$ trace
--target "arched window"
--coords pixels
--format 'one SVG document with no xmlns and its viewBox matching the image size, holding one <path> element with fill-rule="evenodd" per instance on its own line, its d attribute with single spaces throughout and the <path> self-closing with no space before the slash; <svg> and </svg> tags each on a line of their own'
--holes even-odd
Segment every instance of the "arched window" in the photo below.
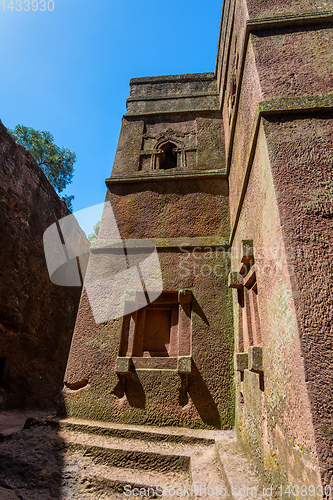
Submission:
<svg viewBox="0 0 333 500">
<path fill-rule="evenodd" d="M 160 167 L 158 168 L 165 170 L 175 168 L 177 167 L 177 151 L 176 153 L 177 146 L 173 143 L 169 141 L 168 142 L 160 146 L 160 148 L 163 152 L 161 155 L 160 163 Z"/>
</svg>

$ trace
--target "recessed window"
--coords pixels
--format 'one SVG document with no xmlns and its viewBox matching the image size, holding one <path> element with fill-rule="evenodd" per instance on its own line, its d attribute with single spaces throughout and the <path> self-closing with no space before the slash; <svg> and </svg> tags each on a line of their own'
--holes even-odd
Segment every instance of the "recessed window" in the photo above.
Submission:
<svg viewBox="0 0 333 500">
<path fill-rule="evenodd" d="M 142 356 L 147 357 L 159 357 L 164 356 L 177 355 L 178 339 L 178 304 L 169 305 L 150 305 L 141 313 L 144 313 L 144 327 L 142 347 Z"/>
<path fill-rule="evenodd" d="M 168 141 L 168 142 L 159 147 L 163 152 L 161 153 L 160 164 L 160 169 L 165 170 L 172 169 L 177 167 L 177 146 L 171 142 Z"/>
<path fill-rule="evenodd" d="M 192 293 L 188 290 L 181 290 L 177 292 L 163 292 L 158 299 L 144 307 L 139 307 L 142 302 L 142 294 L 137 293 L 135 300 L 137 311 L 124 316 L 118 360 L 131 358 L 134 366 L 138 368 L 177 368 L 177 356 L 191 356 L 191 309 Z M 133 301 L 130 306 L 133 307 Z"/>
</svg>

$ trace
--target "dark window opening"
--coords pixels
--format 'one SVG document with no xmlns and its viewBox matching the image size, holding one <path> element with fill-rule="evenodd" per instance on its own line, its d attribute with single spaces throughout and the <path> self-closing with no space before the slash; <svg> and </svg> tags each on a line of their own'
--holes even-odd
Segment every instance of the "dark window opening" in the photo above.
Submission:
<svg viewBox="0 0 333 500">
<path fill-rule="evenodd" d="M 143 352 L 149 354 L 151 356 L 169 356 L 170 337 L 171 323 L 171 309 L 166 309 L 154 310 L 146 309 L 143 347 Z"/>
<path fill-rule="evenodd" d="M 173 357 L 178 355 L 178 326 L 179 306 L 177 294 L 171 292 L 162 294 L 162 299 L 139 310 L 130 324 L 124 325 L 125 329 L 122 334 L 123 338 L 127 330 L 127 339 L 122 339 L 120 355 L 130 355 L 134 357 Z"/>
<path fill-rule="evenodd" d="M 6 363 L 6 358 L 4 357 L 0 357 L 0 383 L 2 380 L 4 375 Z"/>
<path fill-rule="evenodd" d="M 167 143 L 161 146 L 160 149 L 164 151 L 161 155 L 160 165 L 160 169 L 166 170 L 169 169 L 176 168 L 177 166 L 177 151 L 176 153 L 177 146 L 171 142 L 167 142 Z"/>
</svg>

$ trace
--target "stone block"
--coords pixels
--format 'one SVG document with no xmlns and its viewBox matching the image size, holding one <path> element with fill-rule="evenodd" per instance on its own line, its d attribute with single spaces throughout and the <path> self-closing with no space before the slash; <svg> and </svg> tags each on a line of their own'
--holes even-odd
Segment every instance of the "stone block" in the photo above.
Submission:
<svg viewBox="0 0 333 500">
<path fill-rule="evenodd" d="M 117 357 L 116 366 L 116 373 L 121 374 L 125 374 L 130 372 L 132 361 L 131 362 L 131 357 Z"/>
<path fill-rule="evenodd" d="M 190 374 L 192 370 L 192 360 L 191 356 L 179 356 L 178 359 L 177 369 L 178 373 L 186 374 Z"/>
<path fill-rule="evenodd" d="M 248 353 L 246 352 L 244 353 L 235 353 L 234 360 L 235 370 L 238 371 L 243 371 L 247 369 L 248 369 Z"/>
<path fill-rule="evenodd" d="M 243 286 L 243 282 L 241 274 L 238 272 L 230 272 L 228 276 L 228 287 L 230 288 L 241 289 Z"/>
<path fill-rule="evenodd" d="M 263 372 L 263 362 L 262 347 L 258 346 L 252 346 L 248 348 L 248 369 L 253 372 L 259 373 Z"/>
<path fill-rule="evenodd" d="M 247 264 L 251 262 L 254 262 L 253 240 L 242 240 L 241 245 L 241 261 L 243 264 Z"/>
<path fill-rule="evenodd" d="M 192 294 L 191 290 L 179 290 L 178 293 L 178 300 L 180 304 L 190 304 L 192 300 Z"/>
</svg>

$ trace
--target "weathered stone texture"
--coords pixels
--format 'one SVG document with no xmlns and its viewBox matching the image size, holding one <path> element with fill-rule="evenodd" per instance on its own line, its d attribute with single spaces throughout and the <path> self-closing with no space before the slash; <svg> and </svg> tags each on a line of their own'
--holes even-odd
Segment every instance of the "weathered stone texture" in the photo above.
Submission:
<svg viewBox="0 0 333 500">
<path fill-rule="evenodd" d="M 237 424 L 241 438 L 251 446 L 252 451 L 264 460 L 266 469 L 276 481 L 280 480 L 278 462 L 287 459 L 286 467 L 289 479 L 295 483 L 301 476 L 305 484 L 318 484 L 318 478 L 313 462 L 317 459 L 314 433 L 301 353 L 288 266 L 280 227 L 279 216 L 264 131 L 261 126 L 251 173 L 233 246 L 233 268 L 240 267 L 241 241 L 253 237 L 254 255 L 257 271 L 260 323 L 263 351 L 264 379 L 264 387 L 260 387 L 260 379 L 258 374 L 245 371 L 244 375 L 238 374 L 237 393 Z M 238 352 L 243 350 L 243 333 L 242 310 L 239 306 L 235 290 L 234 326 Z M 305 456 L 296 449 L 300 446 L 305 450 Z M 289 439 L 296 445 L 294 450 L 290 444 Z M 281 432 L 287 438 L 281 439 Z"/>
<path fill-rule="evenodd" d="M 333 4 L 332 0 L 288 0 L 281 2 L 275 2 L 271 0 L 247 0 L 249 15 L 251 18 L 272 17 L 280 15 L 299 15 L 311 12 L 320 13 L 331 10 L 333 8 Z"/>
<path fill-rule="evenodd" d="M 205 73 L 201 74 L 181 75 L 171 75 L 164 77 L 150 77 L 134 79 L 131 80 L 131 94 L 127 102 L 127 115 L 132 116 L 139 115 L 137 116 L 166 113 L 178 113 L 192 111 L 219 111 L 218 95 L 215 77 L 213 73 Z"/>
<path fill-rule="evenodd" d="M 255 57 L 252 45 L 249 45 L 244 67 L 243 83 L 241 87 L 233 140 L 230 145 L 231 149 L 228 153 L 230 156 L 230 171 L 229 178 L 230 200 L 230 213 L 231 223 L 234 223 L 236 214 L 237 206 L 241 192 L 244 177 L 250 149 L 250 144 L 254 121 L 259 103 L 263 98 Z"/>
<path fill-rule="evenodd" d="M 165 290 L 176 290 L 182 287 L 192 290 L 193 295 L 192 316 L 192 354 L 193 364 L 187 390 L 175 367 L 171 369 L 135 369 L 126 380 L 119 380 L 115 373 L 116 359 L 119 353 L 122 319 L 96 326 L 85 293 L 82 299 L 65 379 L 66 386 L 77 381 L 86 381 L 84 388 L 79 391 L 66 389 L 64 395 L 68 412 L 76 416 L 123 422 L 148 423 L 155 425 L 179 425 L 193 427 L 229 428 L 233 425 L 233 396 L 230 381 L 230 369 L 233 354 L 232 323 L 230 308 L 231 297 L 226 284 L 228 263 L 215 257 L 207 258 L 208 252 L 181 253 L 170 250 L 159 254 Z M 217 270 L 224 280 L 221 291 L 221 278 L 213 275 L 214 266 L 219 266 Z M 97 267 L 102 263 L 97 261 L 91 264 Z M 208 293 L 213 300 L 208 302 L 206 298 Z M 207 277 L 210 268 L 212 273 Z"/>
<path fill-rule="evenodd" d="M 287 97 L 319 94 L 333 92 L 332 56 L 333 34 L 332 29 L 323 25 L 314 30 L 312 25 L 292 29 L 288 28 L 280 30 L 272 29 L 251 35 L 251 42 L 254 47 L 262 92 L 265 99 L 281 96 Z"/>
<path fill-rule="evenodd" d="M 333 281 L 332 266 L 333 248 L 332 244 L 333 224 L 333 192 L 332 169 L 333 145 L 333 125 L 332 116 L 310 115 L 304 117 L 295 116 L 278 123 L 275 119 L 265 120 L 265 126 L 272 165 L 273 180 L 275 184 L 284 240 L 287 248 L 291 250 L 288 254 L 288 262 L 291 273 L 300 338 L 301 352 L 304 360 L 305 374 L 312 412 L 313 424 L 315 429 L 317 449 L 325 482 L 330 483 L 333 460 L 329 444 L 332 437 L 333 380 L 332 369 L 332 351 L 333 335 L 331 315 L 333 304 Z"/>
<path fill-rule="evenodd" d="M 80 295 L 80 288 L 63 288 L 52 284 L 49 278 L 44 255 L 43 240 L 43 233 L 52 223 L 70 213 L 31 156 L 22 146 L 16 144 L 0 122 L 0 225 L 1 231 L 0 302 L 0 332 L 1 336 L 0 357 L 6 359 L 4 371 L 0 384 L 0 404 L 2 408 L 32 406 L 46 407 L 55 403 L 55 398 L 61 389 L 63 376 L 65 368 Z"/>
<path fill-rule="evenodd" d="M 170 139 L 177 148 L 177 171 L 192 172 L 198 170 L 210 170 L 214 169 L 225 170 L 225 160 L 217 84 L 213 74 L 199 74 L 135 79 L 131 80 L 131 96 L 127 102 L 127 112 L 123 118 L 123 123 L 112 173 L 112 176 L 136 174 L 145 175 L 159 169 L 159 155 L 164 139 Z"/>
<path fill-rule="evenodd" d="M 246 352 L 249 345 L 260 345 L 263 349 L 263 375 L 240 369 L 237 377 L 236 402 L 236 419 L 239 436 L 253 454 L 260 457 L 263 468 L 275 484 L 287 481 L 292 484 L 332 484 L 332 390 L 332 361 L 329 354 L 332 344 L 332 331 L 329 319 L 332 299 L 330 281 L 331 241 L 328 235 L 332 233 L 332 174 L 332 105 L 328 104 L 332 90 L 332 2 L 274 2 L 248 0 L 224 3 L 216 70 L 226 138 L 226 159 L 229 182 L 232 256 L 232 272 L 239 273 L 242 241 L 253 239 L 258 313 L 256 317 L 253 302 L 246 303 L 246 268 L 242 284 L 233 280 L 230 284 L 234 289 L 234 320 L 236 353 Z M 253 342 L 253 326 L 260 323 L 260 342 Z"/>
<path fill-rule="evenodd" d="M 233 421 L 232 365 L 236 367 L 236 428 L 240 440 L 256 460 L 277 494 L 279 485 L 332 486 L 332 319 L 332 159 L 332 11 L 332 2 L 303 1 L 229 0 L 224 1 L 215 77 L 211 74 L 156 77 L 131 80 L 131 90 L 111 178 L 106 181 L 109 190 L 106 201 L 111 201 L 122 238 L 152 239 L 157 245 L 163 277 L 164 293 L 174 295 L 186 289 L 192 298 L 191 307 L 178 323 L 179 355 L 155 357 L 147 349 L 133 350 L 139 334 L 132 324 L 140 324 L 145 334 L 143 315 L 95 326 L 86 294 L 82 299 L 66 376 L 65 404 L 69 414 L 127 422 L 227 428 Z M 100 240 L 90 261 L 90 272 L 98 273 L 100 262 L 109 273 L 114 269 L 107 262 L 115 229 L 104 217 L 100 231 Z M 151 335 L 165 313 L 151 315 Z M 224 240 L 216 254 L 217 239 Z M 187 347 L 191 327 L 191 351 Z"/>
<path fill-rule="evenodd" d="M 66 409 L 72 415 L 123 422 L 148 423 L 156 425 L 180 425 L 194 427 L 229 428 L 233 426 L 234 407 L 232 376 L 233 352 L 231 298 L 227 285 L 229 262 L 226 247 L 216 248 L 216 240 L 225 241 L 229 234 L 228 184 L 226 180 L 221 115 L 215 111 L 210 99 L 218 100 L 216 81 L 211 74 L 140 79 L 131 80 L 131 94 L 111 178 L 107 179 L 108 193 L 106 200 L 111 203 L 121 236 L 126 244 L 132 239 L 150 239 L 157 243 L 163 282 L 163 297 L 173 295 L 178 298 L 172 306 L 178 317 L 174 324 L 177 340 L 162 356 L 136 348 L 140 324 L 147 328 L 152 346 L 161 330 L 164 336 L 169 327 L 162 328 L 169 313 L 153 315 L 150 331 L 139 311 L 130 318 L 112 320 L 102 325 L 95 325 L 86 295 L 82 297 L 70 356 L 65 378 L 66 389 L 64 393 Z M 115 237 L 114 225 L 107 217 L 103 217 L 99 234 L 100 249 L 91 255 L 88 272 L 94 276 L 113 274 L 114 268 L 108 256 L 107 241 Z M 171 168 L 163 170 L 163 147 L 172 142 L 176 161 Z M 139 151 L 141 160 L 127 168 L 130 154 L 137 158 Z M 193 240 L 186 248 L 181 245 L 189 238 Z M 126 333 L 134 322 L 135 333 Z M 131 368 L 127 370 L 129 355 L 132 360 Z M 119 357 L 127 358 L 122 364 Z M 135 113 L 138 121 L 132 121 Z M 187 305 L 185 298 L 191 297 Z"/>
<path fill-rule="evenodd" d="M 122 238 L 162 238 L 189 237 L 219 235 L 227 237 L 229 231 L 228 194 L 228 187 L 226 181 L 214 183 L 209 179 L 176 179 L 171 181 L 147 182 L 133 185 L 123 184 L 110 187 L 112 191 L 111 202 Z M 101 238 L 106 239 L 112 237 L 102 223 Z"/>
</svg>

